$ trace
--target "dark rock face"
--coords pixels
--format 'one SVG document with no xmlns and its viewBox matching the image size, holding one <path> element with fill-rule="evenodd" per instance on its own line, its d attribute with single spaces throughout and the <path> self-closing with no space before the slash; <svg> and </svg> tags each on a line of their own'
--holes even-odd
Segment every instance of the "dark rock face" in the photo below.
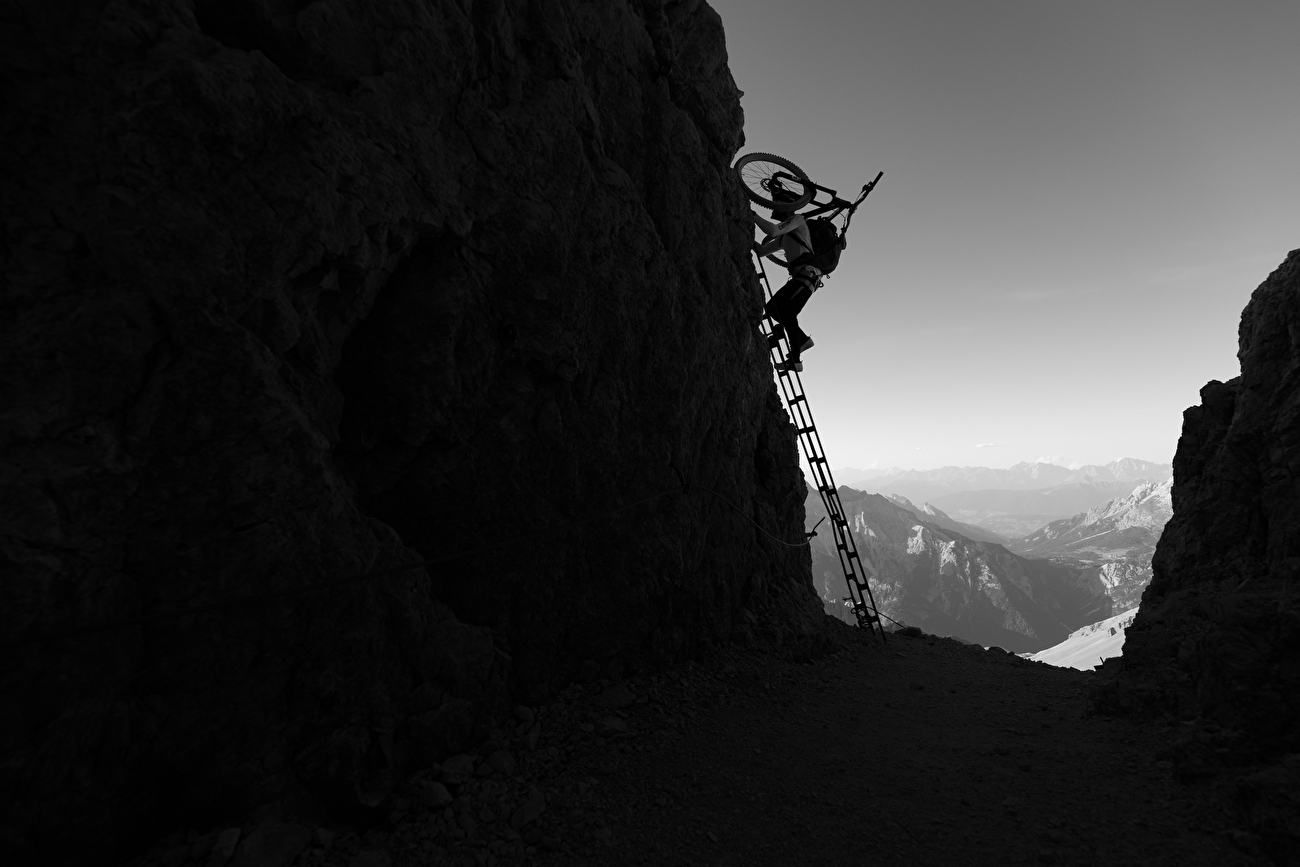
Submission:
<svg viewBox="0 0 1300 867">
<path fill-rule="evenodd" d="M 1254 293 L 1243 314 L 1239 335 L 1240 377 L 1225 383 L 1211 381 L 1201 390 L 1201 405 L 1187 409 L 1174 464 L 1173 511 L 1153 558 L 1153 577 L 1133 626 L 1128 630 L 1120 670 L 1098 694 L 1103 709 L 1201 716 L 1224 728 L 1247 735 L 1256 753 L 1265 756 L 1300 751 L 1300 613 L 1296 606 L 1300 555 L 1300 256 L 1297 249 Z"/>
<path fill-rule="evenodd" d="M 762 300 L 749 263 L 747 206 L 727 167 L 742 139 L 742 116 L 717 14 L 704 3 L 245 2 L 54 7 L 32 0 L 3 27 L 5 272 L 0 328 L 1 617 L 5 647 L 1 803 L 6 859 L 112 858 L 181 823 L 206 826 L 266 804 L 290 814 L 378 807 L 405 771 L 470 745 L 510 703 L 544 697 L 590 661 L 610 671 L 678 657 L 763 624 L 805 647 L 822 627 L 805 550 L 777 547 L 702 486 L 719 491 L 777 537 L 799 538 L 804 490 L 791 431 L 775 395 L 756 323 Z M 358 577 L 429 559 L 429 568 Z"/>
</svg>

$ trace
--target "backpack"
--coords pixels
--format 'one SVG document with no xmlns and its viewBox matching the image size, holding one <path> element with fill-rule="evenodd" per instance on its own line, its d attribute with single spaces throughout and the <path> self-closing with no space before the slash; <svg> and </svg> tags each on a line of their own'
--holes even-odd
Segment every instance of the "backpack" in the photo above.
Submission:
<svg viewBox="0 0 1300 867">
<path fill-rule="evenodd" d="M 828 274 L 837 267 L 840 254 L 845 245 L 833 222 L 827 218 L 814 218 L 806 222 L 812 244 L 812 251 L 800 255 L 795 261 L 790 263 L 788 267 L 812 266 L 820 271 L 823 275 Z"/>
</svg>

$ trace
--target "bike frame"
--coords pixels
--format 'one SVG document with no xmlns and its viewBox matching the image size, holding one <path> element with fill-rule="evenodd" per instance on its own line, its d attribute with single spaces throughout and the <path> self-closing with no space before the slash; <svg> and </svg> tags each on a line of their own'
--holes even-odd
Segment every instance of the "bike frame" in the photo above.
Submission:
<svg viewBox="0 0 1300 867">
<path fill-rule="evenodd" d="M 812 199 L 802 207 L 814 206 L 812 210 L 802 210 L 795 212 L 807 219 L 830 212 L 830 220 L 847 211 L 841 237 L 846 236 L 853 214 L 871 192 L 883 176 L 882 170 L 872 181 L 863 186 L 858 197 L 852 202 L 839 198 L 837 191 L 804 179 L 778 172 L 773 176 L 778 180 L 783 178 L 810 186 L 815 190 Z M 788 267 L 787 263 L 770 253 L 767 258 L 783 267 Z M 818 193 L 826 193 L 831 199 L 827 202 L 817 202 Z"/>
<path fill-rule="evenodd" d="M 788 176 L 789 180 L 809 185 L 814 189 L 813 198 L 802 207 L 814 206 L 812 210 L 801 210 L 797 212 L 806 218 L 816 217 L 829 212 L 831 220 L 847 210 L 848 214 L 843 232 L 846 233 L 853 214 L 884 175 L 882 170 L 872 181 L 863 186 L 858 197 L 852 202 L 839 198 L 836 190 L 825 187 L 810 181 Z M 830 198 L 830 202 L 817 202 L 818 193 L 826 193 Z M 777 173 L 776 177 L 780 178 L 782 173 Z"/>
</svg>

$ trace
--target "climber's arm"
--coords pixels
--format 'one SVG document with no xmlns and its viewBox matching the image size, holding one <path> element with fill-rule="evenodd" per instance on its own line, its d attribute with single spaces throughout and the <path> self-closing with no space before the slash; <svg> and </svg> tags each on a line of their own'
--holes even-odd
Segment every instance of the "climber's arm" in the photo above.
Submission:
<svg viewBox="0 0 1300 867">
<path fill-rule="evenodd" d="M 751 212 L 751 216 L 754 222 L 767 236 L 761 245 L 756 245 L 754 249 L 758 255 L 764 256 L 774 252 L 782 246 L 782 236 L 806 225 L 806 223 L 800 215 L 795 215 L 780 224 L 775 224 Z M 808 246 L 800 240 L 801 246 Z"/>
<path fill-rule="evenodd" d="M 778 230 L 778 225 L 761 217 L 751 211 L 751 217 L 753 222 L 763 231 L 766 236 L 771 236 Z"/>
</svg>

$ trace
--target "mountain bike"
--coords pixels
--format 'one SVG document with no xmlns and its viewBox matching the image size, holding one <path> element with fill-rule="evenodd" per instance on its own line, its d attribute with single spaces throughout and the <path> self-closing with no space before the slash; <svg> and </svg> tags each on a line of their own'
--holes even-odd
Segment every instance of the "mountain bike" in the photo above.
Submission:
<svg viewBox="0 0 1300 867">
<path fill-rule="evenodd" d="M 741 156 L 733 167 L 741 181 L 750 200 L 764 207 L 784 212 L 800 212 L 806 219 L 828 214 L 831 220 L 843 215 L 844 223 L 840 231 L 841 236 L 846 235 L 853 214 L 883 176 L 883 171 L 861 189 L 859 196 L 852 202 L 839 198 L 836 190 L 814 183 L 803 170 L 790 160 L 773 154 L 755 152 Z M 784 268 L 789 266 L 776 252 L 766 257 Z M 829 197 L 829 201 L 818 201 L 819 193 Z M 813 209 L 805 211 L 799 210 L 810 205 Z"/>
</svg>

